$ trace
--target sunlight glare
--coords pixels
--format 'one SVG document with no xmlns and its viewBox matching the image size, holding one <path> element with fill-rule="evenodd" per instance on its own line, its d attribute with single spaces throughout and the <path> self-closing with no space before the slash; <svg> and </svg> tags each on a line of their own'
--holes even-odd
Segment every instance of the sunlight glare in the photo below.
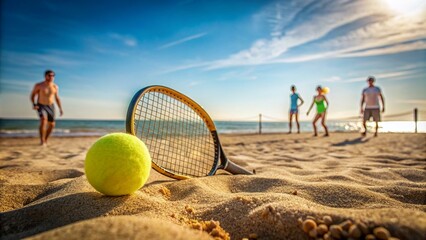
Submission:
<svg viewBox="0 0 426 240">
<path fill-rule="evenodd" d="M 388 7 L 390 10 L 394 12 L 399 14 L 404 15 L 414 14 L 424 10 L 426 5 L 426 1 L 422 0 L 382 0 Z"/>
</svg>

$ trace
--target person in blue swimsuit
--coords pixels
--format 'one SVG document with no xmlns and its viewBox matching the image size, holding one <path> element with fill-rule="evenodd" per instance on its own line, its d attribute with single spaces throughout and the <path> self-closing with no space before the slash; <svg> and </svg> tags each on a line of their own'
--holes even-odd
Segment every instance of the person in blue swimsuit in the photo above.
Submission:
<svg viewBox="0 0 426 240">
<path fill-rule="evenodd" d="M 292 131 L 292 121 L 293 115 L 295 116 L 295 120 L 297 125 L 297 133 L 300 133 L 300 125 L 298 120 L 298 116 L 299 110 L 298 112 L 299 107 L 305 102 L 303 100 L 297 92 L 296 94 L 296 88 L 293 84 L 291 87 L 291 91 L 292 93 L 290 96 L 290 102 L 289 121 L 289 135 Z M 298 104 L 298 100 L 300 99 L 300 104 Z"/>
</svg>

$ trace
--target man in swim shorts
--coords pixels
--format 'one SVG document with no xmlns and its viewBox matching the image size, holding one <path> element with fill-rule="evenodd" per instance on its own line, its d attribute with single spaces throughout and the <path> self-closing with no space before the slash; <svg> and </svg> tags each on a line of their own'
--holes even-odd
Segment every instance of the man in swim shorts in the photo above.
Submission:
<svg viewBox="0 0 426 240">
<path fill-rule="evenodd" d="M 291 91 L 292 93 L 290 96 L 290 102 L 289 121 L 289 132 L 287 133 L 291 133 L 292 131 L 292 121 L 293 115 L 295 116 L 295 120 L 297 125 L 297 133 L 300 133 L 300 125 L 298 119 L 298 113 L 299 108 L 304 102 L 303 100 L 297 92 L 296 94 L 296 88 L 293 84 L 291 87 Z M 298 101 L 300 98 L 301 103 L 299 104 L 298 105 Z"/>
<path fill-rule="evenodd" d="M 382 112 L 386 111 L 385 110 L 384 98 L 380 88 L 374 85 L 375 79 L 373 76 L 368 76 L 367 81 L 369 86 L 363 90 L 362 94 L 361 107 L 361 114 L 363 114 L 363 123 L 364 131 L 361 135 L 366 136 L 367 131 L 366 122 L 368 120 L 372 117 L 376 124 L 375 132 L 374 136 L 377 137 L 378 131 L 378 122 L 381 121 L 380 111 L 379 96 L 382 104 Z M 363 107 L 365 102 L 365 108 Z"/>
<path fill-rule="evenodd" d="M 39 135 L 40 133 L 40 145 L 47 146 L 47 141 L 55 125 L 55 110 L 54 103 L 55 99 L 59 108 L 61 117 L 63 114 L 63 112 L 58 92 L 58 87 L 54 82 L 55 73 L 51 70 L 47 70 L 45 73 L 45 80 L 36 84 L 32 90 L 30 99 L 33 105 L 33 109 L 37 111 L 40 118 Z M 37 102 L 34 101 L 37 95 Z M 47 130 L 45 129 L 47 124 Z"/>
</svg>

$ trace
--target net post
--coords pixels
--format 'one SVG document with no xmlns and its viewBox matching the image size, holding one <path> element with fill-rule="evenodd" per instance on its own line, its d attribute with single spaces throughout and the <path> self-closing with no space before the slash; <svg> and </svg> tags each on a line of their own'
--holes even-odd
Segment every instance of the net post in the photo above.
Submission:
<svg viewBox="0 0 426 240">
<path fill-rule="evenodd" d="M 262 134 L 262 114 L 259 114 L 259 134 Z"/>
<path fill-rule="evenodd" d="M 418 115 L 418 109 L 416 108 L 414 108 L 414 117 L 415 129 L 415 133 L 419 132 L 417 130 Z"/>
</svg>

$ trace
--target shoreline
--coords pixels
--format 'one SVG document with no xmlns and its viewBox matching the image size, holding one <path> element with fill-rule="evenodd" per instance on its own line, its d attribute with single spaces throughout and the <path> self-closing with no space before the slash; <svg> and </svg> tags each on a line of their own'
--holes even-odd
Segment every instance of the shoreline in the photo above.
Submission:
<svg viewBox="0 0 426 240">
<path fill-rule="evenodd" d="M 302 135 L 311 134 L 314 132 L 307 131 L 303 131 L 299 134 L 294 132 L 290 134 L 286 132 L 279 132 L 281 131 L 273 132 L 263 132 L 260 134 L 257 132 L 253 131 L 251 132 L 231 132 L 219 133 L 219 135 L 228 136 L 238 135 L 242 136 L 249 135 L 247 136 L 258 135 Z M 103 136 L 110 133 L 114 133 L 114 130 L 110 132 L 104 132 L 100 133 L 90 132 L 79 132 L 68 134 L 60 134 L 60 135 L 53 133 L 50 138 L 94 138 Z M 26 138 L 30 139 L 39 138 L 39 135 L 30 135 L 26 134 L 20 135 L 4 135 L 0 133 L 0 139 L 26 139 Z M 380 132 L 379 130 L 379 135 L 388 134 L 426 134 L 426 132 L 420 132 L 416 133 L 412 132 Z M 328 131 L 332 134 L 357 134 L 361 135 L 361 132 L 357 131 L 342 131 L 336 130 L 338 131 Z M 322 137 L 323 132 L 319 130 L 318 137 Z M 366 134 L 375 134 L 370 131 Z M 122 132 L 120 131 L 115 131 L 116 132 Z M 122 131 L 124 133 L 126 132 Z"/>
</svg>

